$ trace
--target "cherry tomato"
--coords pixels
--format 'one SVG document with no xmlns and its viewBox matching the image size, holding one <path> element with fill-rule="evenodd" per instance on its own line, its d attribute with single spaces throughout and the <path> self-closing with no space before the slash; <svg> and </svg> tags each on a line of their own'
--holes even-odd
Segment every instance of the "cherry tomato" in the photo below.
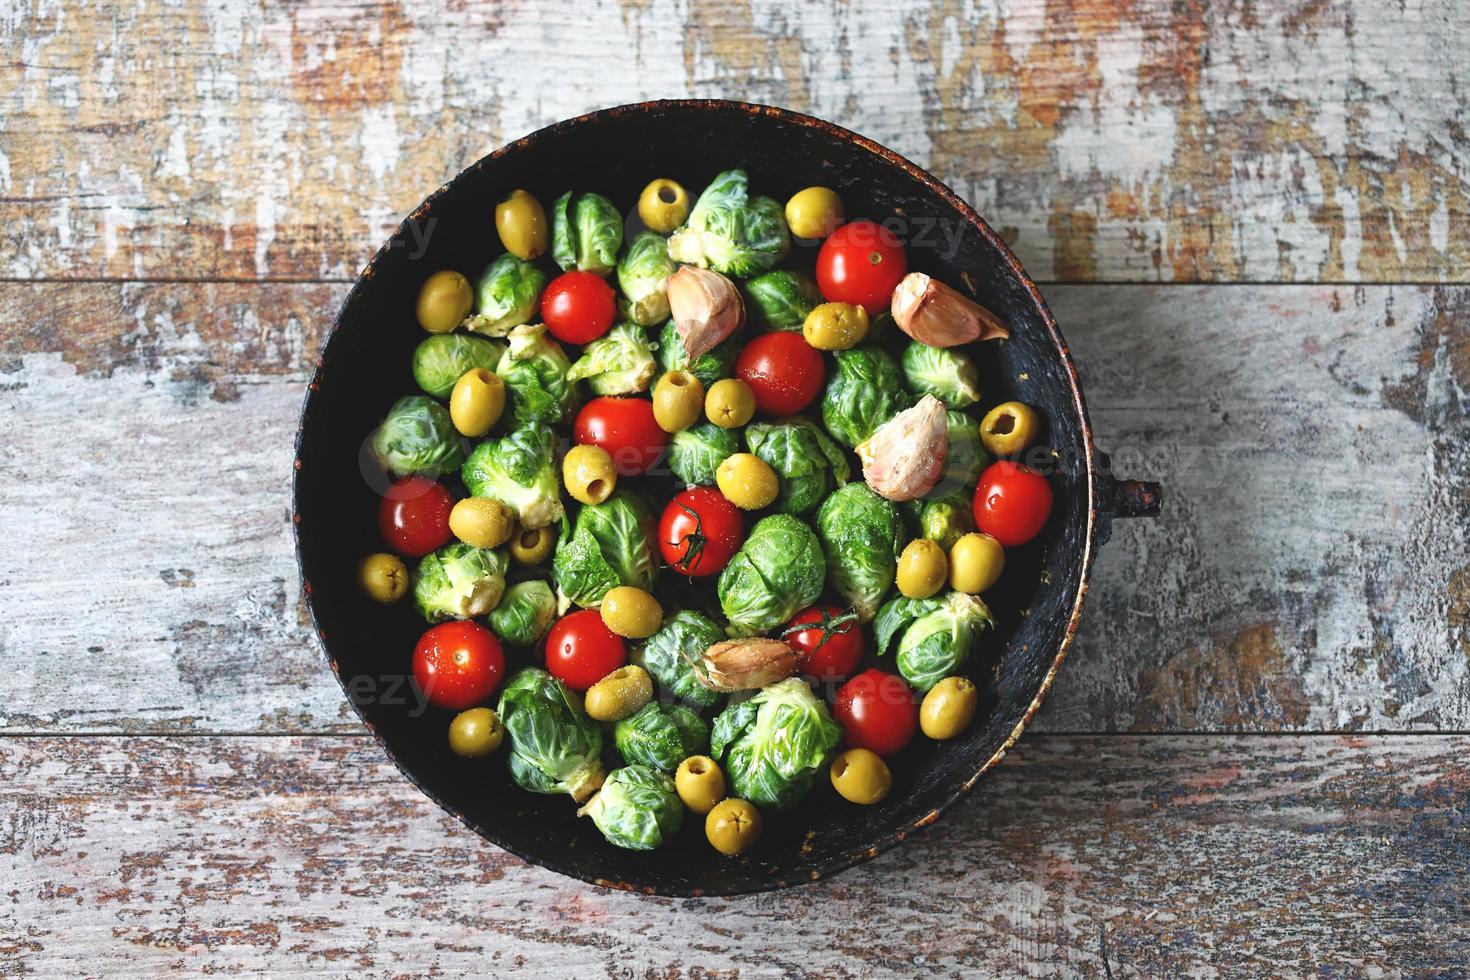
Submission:
<svg viewBox="0 0 1470 980">
<path fill-rule="evenodd" d="M 625 476 L 642 474 L 652 467 L 667 448 L 669 435 L 656 423 L 650 400 L 634 397 L 597 397 L 588 402 L 576 416 L 572 436 L 577 444 L 597 445 L 609 453 L 619 474 Z"/>
<path fill-rule="evenodd" d="M 1053 493 L 1045 477 L 1036 471 L 1013 461 L 1003 460 L 994 463 L 981 474 L 973 501 L 973 514 L 977 528 L 993 537 L 1005 547 L 1014 547 L 1028 542 L 1040 532 L 1049 517 L 1053 501 Z"/>
<path fill-rule="evenodd" d="M 873 668 L 854 676 L 836 694 L 833 715 L 843 727 L 847 744 L 852 747 L 865 748 L 879 755 L 891 755 L 905 747 L 913 736 L 917 726 L 917 708 L 912 691 L 901 677 Z"/>
<path fill-rule="evenodd" d="M 813 402 L 822 388 L 825 372 L 821 354 L 807 343 L 800 332 L 780 331 L 756 336 L 742 349 L 735 366 L 736 375 L 752 389 L 758 410 L 773 415 L 788 415 L 801 411 Z"/>
<path fill-rule="evenodd" d="M 502 645 L 491 631 L 471 621 L 454 621 L 436 625 L 425 632 L 416 645 L 412 660 L 412 670 L 419 688 L 433 706 L 458 711 L 481 705 L 499 689 L 504 674 L 505 660 Z"/>
<path fill-rule="evenodd" d="M 851 674 L 861 661 L 865 645 L 863 635 L 855 614 L 835 605 L 828 604 L 809 608 L 794 615 L 780 635 L 800 656 L 800 672 L 820 680 L 839 680 Z"/>
<path fill-rule="evenodd" d="M 745 536 L 744 520 L 738 508 L 717 491 L 707 487 L 693 487 L 675 495 L 663 512 L 659 526 L 658 540 L 663 559 L 678 572 L 690 577 L 707 577 L 720 573 L 742 544 Z"/>
<path fill-rule="evenodd" d="M 448 543 L 452 537 L 448 519 L 455 500 L 441 484 L 421 476 L 410 476 L 392 484 L 380 502 L 378 516 L 380 533 L 388 546 L 402 556 L 420 557 Z"/>
<path fill-rule="evenodd" d="M 568 614 L 556 622 L 547 633 L 545 651 L 547 670 L 569 687 L 579 691 L 584 691 L 627 662 L 626 643 L 605 625 L 598 609 L 586 609 Z"/>
<path fill-rule="evenodd" d="M 860 220 L 840 226 L 824 243 L 817 258 L 816 275 L 821 293 L 828 302 L 844 302 L 863 306 L 871 317 L 888 310 L 893 290 L 908 271 L 905 249 L 893 233 L 872 221 Z"/>
<path fill-rule="evenodd" d="M 564 343 L 585 344 L 606 334 L 613 322 L 616 312 L 615 294 L 613 288 L 600 277 L 588 271 L 571 270 L 550 281 L 541 297 L 541 316 L 550 333 Z"/>
</svg>

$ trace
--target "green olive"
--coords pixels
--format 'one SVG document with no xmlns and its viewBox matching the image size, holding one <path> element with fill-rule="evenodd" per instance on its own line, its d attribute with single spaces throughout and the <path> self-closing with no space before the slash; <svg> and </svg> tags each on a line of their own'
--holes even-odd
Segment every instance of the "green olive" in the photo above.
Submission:
<svg viewBox="0 0 1470 980">
<path fill-rule="evenodd" d="M 716 469 L 716 481 L 720 492 L 732 503 L 743 510 L 755 510 L 768 506 L 775 501 L 779 491 L 778 479 L 772 467 L 762 459 L 750 453 L 737 453 L 727 457 Z"/>
<path fill-rule="evenodd" d="M 596 721 L 615 722 L 631 716 L 650 702 L 653 695 L 653 685 L 649 674 L 640 666 L 628 665 L 615 670 L 589 688 L 585 696 L 584 705 L 587 715 Z"/>
<path fill-rule="evenodd" d="M 546 251 L 548 243 L 548 227 L 545 212 L 537 199 L 525 190 L 517 189 L 497 204 L 495 211 L 495 224 L 502 242 L 508 252 L 523 260 L 535 259 Z"/>
<path fill-rule="evenodd" d="M 690 208 L 689 198 L 685 189 L 675 181 L 663 177 L 649 182 L 640 195 L 637 206 L 639 217 L 648 228 L 660 234 L 669 235 L 686 221 Z"/>
<path fill-rule="evenodd" d="M 512 560 L 520 565 L 531 566 L 541 564 L 551 555 L 555 542 L 554 535 L 550 527 L 540 527 L 535 529 L 517 528 L 510 538 L 510 552 Z"/>
<path fill-rule="evenodd" d="M 705 830 L 707 838 L 715 849 L 726 855 L 738 855 L 747 851 L 759 841 L 762 830 L 762 820 L 759 810 L 747 801 L 736 798 L 727 798 L 714 806 L 706 815 Z"/>
<path fill-rule="evenodd" d="M 986 449 L 996 456 L 1011 456 L 1022 452 L 1033 444 L 1039 432 L 1040 422 L 1037 414 L 1029 405 L 1012 400 L 996 406 L 985 415 L 980 424 L 981 439 Z"/>
<path fill-rule="evenodd" d="M 812 347 L 822 350 L 848 350 L 860 343 L 868 335 L 869 319 L 865 308 L 846 303 L 833 302 L 819 305 L 806 316 L 803 326 L 803 336 Z"/>
<path fill-rule="evenodd" d="M 431 275 L 422 286 L 417 299 L 416 314 L 419 323 L 424 330 L 435 334 L 452 332 L 468 315 L 473 305 L 473 293 L 469 282 L 462 274 L 453 270 L 442 270 Z"/>
<path fill-rule="evenodd" d="M 485 435 L 499 420 L 505 406 L 505 388 L 499 376 L 485 368 L 476 368 L 467 372 L 458 379 L 451 393 L 449 407 L 452 422 L 461 434 L 472 438 Z"/>
<path fill-rule="evenodd" d="M 384 553 L 373 553 L 360 560 L 358 567 L 359 585 L 369 597 L 380 603 L 389 604 L 396 602 L 404 596 L 409 586 L 409 574 L 402 560 L 395 555 Z"/>
<path fill-rule="evenodd" d="M 890 771 L 885 761 L 875 753 L 867 749 L 853 748 L 839 754 L 830 766 L 831 781 L 838 793 L 851 802 L 865 805 L 874 804 L 885 798 L 891 787 L 892 779 Z"/>
<path fill-rule="evenodd" d="M 735 378 L 727 378 L 716 381 L 708 390 L 705 399 L 705 414 L 713 424 L 726 429 L 740 427 L 749 422 L 755 411 L 754 393 L 745 382 Z"/>
<path fill-rule="evenodd" d="M 510 538 L 513 528 L 513 514 L 502 502 L 493 499 L 470 497 L 458 500 L 451 511 L 449 519 L 450 529 L 458 539 L 477 548 L 495 548 L 501 546 Z"/>
<path fill-rule="evenodd" d="M 675 774 L 675 787 L 681 800 L 689 810 L 702 815 L 710 812 L 726 796 L 726 784 L 723 772 L 711 757 L 700 755 L 687 757 L 679 765 Z"/>
<path fill-rule="evenodd" d="M 896 584 L 901 594 L 912 599 L 923 599 L 932 596 L 942 588 L 949 575 L 949 562 L 942 547 L 937 542 L 927 539 L 915 539 L 908 544 L 901 554 L 897 565 Z"/>
<path fill-rule="evenodd" d="M 608 452 L 599 446 L 584 444 L 572 447 L 564 458 L 562 469 L 564 484 L 569 494 L 580 503 L 593 505 L 605 502 L 616 488 L 618 475 Z"/>
<path fill-rule="evenodd" d="M 451 750 L 457 755 L 467 758 L 481 758 L 493 754 L 500 746 L 504 733 L 499 717 L 491 708 L 479 707 L 463 711 L 456 715 L 449 726 L 448 739 Z"/>
<path fill-rule="evenodd" d="M 965 677 L 951 676 L 940 681 L 925 696 L 920 707 L 919 718 L 921 731 L 931 739 L 940 740 L 952 739 L 962 733 L 969 725 L 976 711 L 979 697 L 975 684 Z"/>
<path fill-rule="evenodd" d="M 677 370 L 664 373 L 655 385 L 652 398 L 654 416 L 657 423 L 665 432 L 673 433 L 685 430 L 699 420 L 705 401 L 704 387 L 698 378 L 686 371 Z"/>
<path fill-rule="evenodd" d="M 644 639 L 656 633 L 662 624 L 663 612 L 658 600 L 644 589 L 631 586 L 617 586 L 606 592 L 600 604 L 600 614 L 605 626 L 616 635 L 632 639 Z"/>
<path fill-rule="evenodd" d="M 1004 548 L 994 537 L 980 532 L 971 532 L 960 537 L 951 548 L 949 564 L 950 586 L 956 591 L 974 595 L 986 591 L 997 582 L 1005 566 Z"/>
<path fill-rule="evenodd" d="M 834 190 L 821 186 L 811 186 L 800 191 L 789 199 L 785 207 L 786 222 L 792 234 L 801 239 L 814 240 L 826 237 L 843 221 L 844 209 L 842 200 Z"/>
</svg>

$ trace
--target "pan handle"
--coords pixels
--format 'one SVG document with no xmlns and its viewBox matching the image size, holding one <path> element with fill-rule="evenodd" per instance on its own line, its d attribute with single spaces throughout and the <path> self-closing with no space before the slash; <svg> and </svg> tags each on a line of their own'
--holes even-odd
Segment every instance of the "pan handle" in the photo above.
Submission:
<svg viewBox="0 0 1470 980">
<path fill-rule="evenodd" d="M 1160 513 L 1163 493 L 1161 483 L 1118 479 L 1112 473 L 1111 458 L 1105 453 L 1098 453 L 1099 482 L 1098 531 L 1098 544 L 1106 543 L 1110 538 L 1112 521 L 1116 518 L 1154 517 Z"/>
</svg>

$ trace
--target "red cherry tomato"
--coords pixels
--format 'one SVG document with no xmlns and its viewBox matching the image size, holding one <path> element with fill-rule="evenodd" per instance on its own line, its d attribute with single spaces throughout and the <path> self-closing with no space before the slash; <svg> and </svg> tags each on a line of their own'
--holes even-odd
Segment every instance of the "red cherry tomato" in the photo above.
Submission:
<svg viewBox="0 0 1470 980">
<path fill-rule="evenodd" d="M 598 610 L 587 609 L 568 614 L 553 624 L 547 634 L 545 652 L 547 670 L 569 687 L 579 691 L 584 691 L 627 662 L 626 643 L 605 625 Z"/>
<path fill-rule="evenodd" d="M 626 476 L 642 474 L 652 467 L 667 448 L 669 435 L 656 423 L 650 400 L 634 397 L 597 397 L 588 402 L 577 415 L 573 429 L 575 443 L 599 446 L 609 453 L 619 474 Z"/>
<path fill-rule="evenodd" d="M 420 557 L 448 543 L 452 536 L 448 521 L 455 500 L 441 484 L 421 476 L 410 476 L 392 484 L 380 502 L 378 519 L 381 536 L 391 549 L 406 557 Z"/>
<path fill-rule="evenodd" d="M 693 487 L 675 495 L 663 512 L 659 526 L 658 543 L 664 561 L 680 573 L 690 577 L 707 577 L 720 573 L 743 542 L 745 534 L 744 521 L 738 508 L 717 491 L 707 487 Z"/>
<path fill-rule="evenodd" d="M 1005 547 L 1014 547 L 1028 542 L 1040 532 L 1049 517 L 1053 502 L 1053 493 L 1045 477 L 1036 471 L 1013 461 L 1003 460 L 994 463 L 981 474 L 973 501 L 973 514 L 977 528 L 993 537 Z"/>
<path fill-rule="evenodd" d="M 471 621 L 454 621 L 433 626 L 423 634 L 415 648 L 412 660 L 413 674 L 420 689 L 434 706 L 459 711 L 483 704 L 499 689 L 505 669 L 504 653 L 500 642 L 490 630 Z"/>
<path fill-rule="evenodd" d="M 585 344 L 606 334 L 613 322 L 616 312 L 615 293 L 610 285 L 594 273 L 580 270 L 573 270 L 564 273 L 550 282 L 541 296 L 541 316 L 550 333 L 561 341 L 576 344 Z"/>
<path fill-rule="evenodd" d="M 824 243 L 817 258 L 816 275 L 821 293 L 828 302 L 843 302 L 863 306 L 871 317 L 888 310 L 893 290 L 908 271 L 905 249 L 896 236 L 887 229 L 871 221 L 859 220 L 840 226 Z"/>
<path fill-rule="evenodd" d="M 891 755 L 906 747 L 917 728 L 917 707 L 912 691 L 901 677 L 874 668 L 860 673 L 843 685 L 836 696 L 833 715 L 843 727 L 847 744 L 852 747 L 865 748 L 880 755 Z"/>
<path fill-rule="evenodd" d="M 865 646 L 863 634 L 854 614 L 845 611 L 839 606 L 829 604 L 809 608 L 793 616 L 780 636 L 800 655 L 800 669 L 802 673 L 820 680 L 839 680 L 851 674 L 861 661 Z"/>
<path fill-rule="evenodd" d="M 823 385 L 825 370 L 821 354 L 807 343 L 800 332 L 779 331 L 756 336 L 742 349 L 735 366 L 735 374 L 752 389 L 758 410 L 773 415 L 789 415 L 803 410 L 815 400 Z"/>
</svg>

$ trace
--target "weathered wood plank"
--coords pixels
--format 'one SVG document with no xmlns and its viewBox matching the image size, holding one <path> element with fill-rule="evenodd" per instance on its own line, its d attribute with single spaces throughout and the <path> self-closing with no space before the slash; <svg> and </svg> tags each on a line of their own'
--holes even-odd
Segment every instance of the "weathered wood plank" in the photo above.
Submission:
<svg viewBox="0 0 1470 980">
<path fill-rule="evenodd" d="M 316 277 L 353 275 L 401 215 L 461 167 L 506 140 L 595 107 L 664 96 L 726 96 L 787 105 L 841 122 L 931 167 L 1003 230 L 1036 276 L 1065 280 L 1461 280 L 1470 276 L 1470 158 L 1466 152 L 1467 25 L 1453 0 L 1226 5 L 1191 2 L 884 0 L 838 4 L 624 0 L 570 4 L 537 0 L 488 5 L 360 2 L 291 6 L 233 0 L 223 3 L 106 5 L 83 12 L 43 3 L 22 4 L 0 24 L 0 189 L 8 217 L 0 270 L 7 277 Z"/>
<path fill-rule="evenodd" d="M 1159 521 L 1119 525 L 1100 558 L 1081 636 L 1041 721 L 1054 731 L 1470 728 L 1470 427 L 1464 408 L 1470 381 L 1470 290 L 1449 288 L 1165 287 L 1062 287 L 1048 291 L 1083 367 L 1099 436 L 1126 475 L 1148 475 L 1168 484 L 1167 508 Z M 275 285 L 0 284 L 0 401 L 7 437 L 0 445 L 0 538 L 8 542 L 0 646 L 12 672 L 2 717 L 7 731 L 325 731 L 357 728 L 305 625 L 292 554 L 288 509 L 292 435 L 308 369 L 344 286 Z"/>
<path fill-rule="evenodd" d="M 1027 738 L 971 798 L 899 849 L 828 881 L 773 895 L 723 900 L 665 900 L 601 891 L 524 864 L 471 835 L 407 785 L 368 738 L 0 739 L 0 862 L 9 899 L 0 908 L 0 973 L 48 975 L 151 975 L 167 970 L 296 976 L 317 970 L 377 974 L 740 975 L 1150 976 L 1451 975 L 1470 957 L 1463 911 L 1469 898 L 1470 738 L 1463 736 L 1369 737 L 1141 737 Z"/>
</svg>

